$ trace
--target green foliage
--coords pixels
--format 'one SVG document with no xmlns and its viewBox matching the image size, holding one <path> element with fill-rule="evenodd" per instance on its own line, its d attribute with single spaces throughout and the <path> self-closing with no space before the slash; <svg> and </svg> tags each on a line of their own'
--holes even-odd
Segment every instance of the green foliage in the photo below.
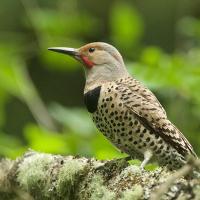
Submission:
<svg viewBox="0 0 200 200">
<path fill-rule="evenodd" d="M 53 132 L 48 131 L 44 129 L 39 128 L 38 126 L 32 125 L 27 125 L 24 130 L 24 134 L 26 141 L 27 139 L 28 145 L 29 147 L 35 150 L 39 150 L 43 152 L 60 153 L 65 154 L 63 153 L 67 153 L 70 151 L 65 141 L 67 140 L 66 135 L 57 134 Z"/>
<path fill-rule="evenodd" d="M 186 17 L 181 20 L 180 21 L 178 25 L 178 30 L 183 34 L 189 37 L 194 38 L 198 40 L 200 39 L 200 22 L 199 20 L 192 17 Z"/>
<path fill-rule="evenodd" d="M 121 2 L 114 5 L 111 11 L 110 15 L 110 25 L 112 33 L 113 40 L 118 46 L 127 50 L 131 49 L 135 45 L 138 43 L 142 35 L 143 31 L 143 24 L 141 19 L 136 9 L 131 5 L 124 3 Z"/>
<path fill-rule="evenodd" d="M 3 90 L 0 89 L 0 97 L 1 95 L 0 102 L 0 127 L 3 126 L 4 122 L 5 124 L 5 111 L 4 113 L 5 109 L 5 107 L 7 100 L 8 102 L 8 97 L 7 93 Z"/>
<path fill-rule="evenodd" d="M 69 154 L 87 156 L 93 156 L 99 159 L 111 159 L 125 156 L 118 151 L 102 134 L 98 132 L 85 108 L 82 107 L 80 94 L 83 90 L 84 84 L 79 64 L 71 58 L 46 51 L 49 46 L 61 46 L 78 47 L 86 42 L 97 41 L 110 42 L 120 50 L 131 74 L 152 89 L 166 109 L 169 117 L 181 130 L 193 145 L 196 152 L 200 154 L 200 128 L 199 124 L 200 116 L 200 97 L 199 93 L 200 77 L 200 49 L 199 45 L 200 39 L 200 19 L 193 16 L 194 9 L 189 12 L 182 10 L 185 16 L 177 16 L 174 21 L 165 13 L 157 12 L 159 1 L 142 3 L 137 2 L 109 1 L 105 2 L 105 10 L 97 3 L 70 0 L 62 1 L 43 1 L 39 0 L 29 1 L 20 0 L 18 5 L 14 6 L 10 9 L 11 4 L 5 2 L 0 9 L 2 29 L 0 31 L 0 134 L 0 155 L 15 158 L 30 148 L 41 151 L 62 154 Z M 169 32 L 160 28 L 163 19 L 166 26 Z M 188 2 L 181 2 L 181 8 L 188 7 Z M 166 52 L 171 46 L 175 46 L 170 52 Z M 173 1 L 171 6 L 178 6 Z M 175 27 L 174 31 L 168 27 Z M 149 170 L 154 169 L 150 165 Z"/>
<path fill-rule="evenodd" d="M 1 137 L 0 144 L 0 150 L 1 148 L 0 155 L 2 156 L 6 155 L 7 157 L 12 158 L 16 158 L 18 156 L 22 155 L 23 153 L 26 149 L 23 145 L 21 141 L 20 142 L 19 138 L 5 134 L 6 133 L 0 133 L 0 139 Z"/>
<path fill-rule="evenodd" d="M 73 109 L 68 108 L 68 109 L 58 104 L 52 104 L 50 107 L 50 111 L 52 115 L 58 121 L 62 124 L 66 126 L 69 130 L 75 133 L 83 135 L 87 135 L 90 136 L 91 134 L 94 135 L 96 129 L 89 114 L 85 112 L 85 109 L 81 108 L 71 108 Z"/>
</svg>

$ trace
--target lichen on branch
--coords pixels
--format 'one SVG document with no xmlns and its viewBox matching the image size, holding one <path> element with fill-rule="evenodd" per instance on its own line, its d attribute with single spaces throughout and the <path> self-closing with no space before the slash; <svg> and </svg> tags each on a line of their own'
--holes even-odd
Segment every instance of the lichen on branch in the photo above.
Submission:
<svg viewBox="0 0 200 200">
<path fill-rule="evenodd" d="M 0 196 L 2 200 L 23 199 L 30 200 L 35 199 L 39 200 L 62 199 L 98 200 L 102 199 L 107 200 L 113 200 L 117 199 L 121 200 L 138 199 L 165 199 L 192 198 L 196 197 L 197 199 L 200 192 L 200 179 L 196 178 L 184 178 L 182 177 L 192 170 L 192 164 L 187 164 L 184 168 L 177 172 L 171 172 L 164 168 L 158 168 L 152 171 L 141 170 L 139 166 L 129 164 L 125 159 L 113 161 L 100 161 L 90 158 L 54 155 L 30 151 L 20 158 L 14 160 L 2 159 L 0 163 Z"/>
</svg>

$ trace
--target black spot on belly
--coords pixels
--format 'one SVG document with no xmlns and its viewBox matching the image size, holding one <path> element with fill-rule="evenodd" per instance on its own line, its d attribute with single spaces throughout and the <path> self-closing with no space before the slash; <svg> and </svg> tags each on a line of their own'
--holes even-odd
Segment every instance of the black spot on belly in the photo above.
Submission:
<svg viewBox="0 0 200 200">
<path fill-rule="evenodd" d="M 96 87 L 95 89 L 91 90 L 84 94 L 84 102 L 86 106 L 88 111 L 91 113 L 95 112 L 97 108 L 98 102 L 98 101 L 100 94 L 101 86 Z"/>
</svg>

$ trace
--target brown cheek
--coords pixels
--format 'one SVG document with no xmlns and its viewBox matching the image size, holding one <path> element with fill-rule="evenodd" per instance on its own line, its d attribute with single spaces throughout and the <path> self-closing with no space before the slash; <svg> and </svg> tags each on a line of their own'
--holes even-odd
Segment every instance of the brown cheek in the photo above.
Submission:
<svg viewBox="0 0 200 200">
<path fill-rule="evenodd" d="M 94 65 L 95 64 L 91 61 L 89 59 L 87 56 L 81 56 L 82 61 L 83 61 L 87 68 L 89 68 L 89 69 L 93 67 Z"/>
</svg>

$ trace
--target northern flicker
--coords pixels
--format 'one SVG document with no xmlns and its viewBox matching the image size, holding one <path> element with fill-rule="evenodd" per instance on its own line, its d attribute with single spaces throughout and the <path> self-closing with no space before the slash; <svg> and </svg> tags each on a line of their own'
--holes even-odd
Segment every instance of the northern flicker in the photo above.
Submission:
<svg viewBox="0 0 200 200">
<path fill-rule="evenodd" d="M 77 49 L 61 47 L 55 47 L 49 48 L 49 50 L 70 55 L 84 65 L 86 77 L 86 82 L 84 92 L 84 101 L 88 111 L 91 113 L 93 120 L 97 127 L 117 148 L 131 156 L 133 158 L 137 158 L 143 160 L 141 165 L 142 169 L 151 159 L 157 161 L 159 165 L 164 165 L 171 169 L 178 169 L 186 163 L 186 156 L 191 155 L 197 157 L 191 145 L 185 137 L 168 119 L 165 111 L 157 99 L 151 91 L 144 86 L 137 80 L 129 75 L 126 68 L 122 57 L 116 48 L 106 43 L 100 42 L 93 42 L 95 43 L 90 43 Z"/>
</svg>

